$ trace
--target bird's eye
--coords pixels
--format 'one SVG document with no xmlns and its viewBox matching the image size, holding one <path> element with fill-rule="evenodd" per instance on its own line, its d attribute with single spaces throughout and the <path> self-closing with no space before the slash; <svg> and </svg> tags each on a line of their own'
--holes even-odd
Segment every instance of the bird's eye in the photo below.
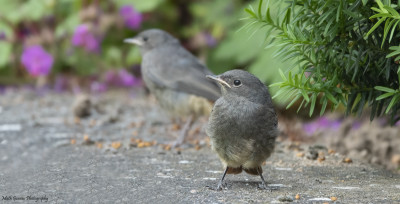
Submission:
<svg viewBox="0 0 400 204">
<path fill-rule="evenodd" d="M 235 86 L 240 86 L 241 85 L 241 81 L 239 80 L 234 80 L 234 82 L 233 82 Z"/>
<path fill-rule="evenodd" d="M 149 39 L 147 37 L 143 37 L 143 41 L 147 42 L 146 41 Z"/>
</svg>

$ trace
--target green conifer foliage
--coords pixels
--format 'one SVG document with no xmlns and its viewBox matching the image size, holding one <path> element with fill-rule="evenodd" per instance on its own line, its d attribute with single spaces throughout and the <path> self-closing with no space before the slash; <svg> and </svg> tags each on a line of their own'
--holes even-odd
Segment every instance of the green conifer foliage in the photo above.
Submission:
<svg viewBox="0 0 400 204">
<path fill-rule="evenodd" d="M 269 29 L 266 34 L 269 46 L 280 46 L 277 55 L 283 60 L 296 60 L 294 67 L 298 66 L 300 71 L 291 70 L 286 73 L 281 72 L 282 82 L 276 83 L 272 85 L 280 88 L 274 97 L 283 97 L 290 100 L 289 107 L 298 100 L 302 100 L 300 108 L 310 105 L 310 116 L 314 111 L 316 103 L 321 103 L 321 116 L 325 111 L 328 103 L 332 103 L 333 110 L 342 104 L 346 107 L 346 112 L 360 114 L 366 106 L 370 107 L 371 113 L 370 120 L 385 113 L 390 116 L 392 124 L 399 120 L 400 100 L 400 71 L 399 67 L 400 53 L 400 23 L 400 2 L 387 0 L 291 0 L 280 15 L 273 17 L 268 6 L 269 2 L 264 2 L 260 0 L 258 8 L 249 7 L 246 11 L 249 15 L 247 19 L 249 27 L 254 26 L 267 26 Z"/>
</svg>

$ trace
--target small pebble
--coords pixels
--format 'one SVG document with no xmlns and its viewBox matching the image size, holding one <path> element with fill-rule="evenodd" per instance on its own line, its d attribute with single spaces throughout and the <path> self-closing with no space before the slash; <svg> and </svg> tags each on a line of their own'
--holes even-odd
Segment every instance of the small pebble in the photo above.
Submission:
<svg viewBox="0 0 400 204">
<path fill-rule="evenodd" d="M 80 95 L 76 97 L 76 98 L 72 108 L 73 110 L 74 116 L 78 118 L 82 118 L 90 116 L 91 112 L 90 112 L 92 104 L 90 98 L 86 95 Z"/>
<path fill-rule="evenodd" d="M 112 142 L 111 146 L 115 149 L 119 149 L 121 146 L 121 142 Z"/>
<path fill-rule="evenodd" d="M 307 153 L 306 158 L 312 160 L 316 160 L 318 157 L 318 153 L 317 151 L 313 149 L 309 149 Z"/>
<path fill-rule="evenodd" d="M 342 161 L 345 163 L 352 163 L 352 159 L 350 158 L 346 158 Z"/>
<path fill-rule="evenodd" d="M 293 202 L 293 198 L 292 198 L 288 196 L 279 196 L 278 199 L 280 202 Z"/>
</svg>

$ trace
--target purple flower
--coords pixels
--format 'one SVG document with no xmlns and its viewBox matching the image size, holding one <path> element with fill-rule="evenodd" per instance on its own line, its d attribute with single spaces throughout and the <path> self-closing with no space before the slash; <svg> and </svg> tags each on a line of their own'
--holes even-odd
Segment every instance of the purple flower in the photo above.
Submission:
<svg viewBox="0 0 400 204">
<path fill-rule="evenodd" d="M 75 46 L 79 46 L 84 47 L 87 51 L 92 52 L 96 52 L 99 50 L 100 44 L 98 40 L 96 38 L 90 31 L 88 26 L 84 24 L 77 26 L 74 33 L 72 37 L 72 44 Z"/>
<path fill-rule="evenodd" d="M 352 125 L 352 129 L 355 130 L 359 129 L 361 126 L 362 125 L 361 122 L 357 121 L 355 121 Z"/>
<path fill-rule="evenodd" d="M 140 28 L 142 21 L 142 14 L 138 12 L 130 5 L 125 5 L 121 7 L 119 12 L 122 17 L 124 21 L 126 26 L 131 29 L 135 30 Z"/>
<path fill-rule="evenodd" d="M 339 129 L 341 125 L 341 121 L 339 120 L 332 120 L 325 117 L 320 117 L 320 118 L 316 120 L 309 123 L 307 123 L 303 125 L 303 129 L 308 135 L 312 135 L 318 131 L 325 130 L 335 130 Z"/>
<path fill-rule="evenodd" d="M 94 81 L 91 83 L 91 87 L 90 87 L 92 92 L 95 93 L 101 93 L 107 91 L 107 85 L 104 83 L 96 81 Z"/>
<path fill-rule="evenodd" d="M 67 89 L 68 84 L 67 79 L 65 76 L 59 75 L 58 75 L 55 80 L 54 85 L 54 90 L 57 92 L 61 92 Z"/>
<path fill-rule="evenodd" d="M 32 46 L 26 47 L 23 51 L 21 58 L 21 62 L 29 73 L 29 74 L 33 76 L 48 75 L 51 70 L 51 68 L 53 64 L 53 57 L 48 53 L 39 45 L 34 45 Z"/>
<path fill-rule="evenodd" d="M 124 69 L 120 69 L 122 70 L 119 70 L 118 74 L 120 81 L 121 85 L 124 86 L 128 87 L 136 85 L 137 85 L 141 82 L 139 80 L 126 70 Z"/>
<path fill-rule="evenodd" d="M 6 36 L 4 32 L 0 32 L 0 40 L 5 40 L 6 38 Z"/>
<path fill-rule="evenodd" d="M 215 47 L 217 45 L 217 41 L 210 33 L 206 33 L 204 34 L 205 36 L 206 42 L 209 47 Z"/>
<path fill-rule="evenodd" d="M 128 87 L 139 85 L 141 83 L 140 79 L 137 78 L 125 69 L 121 69 L 117 71 L 107 71 L 105 74 L 105 82 L 108 84 L 119 86 L 123 86 Z"/>
</svg>

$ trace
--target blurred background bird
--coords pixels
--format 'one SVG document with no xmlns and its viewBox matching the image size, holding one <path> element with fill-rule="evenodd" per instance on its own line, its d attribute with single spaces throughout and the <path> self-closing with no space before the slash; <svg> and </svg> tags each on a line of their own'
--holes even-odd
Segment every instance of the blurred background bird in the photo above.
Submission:
<svg viewBox="0 0 400 204">
<path fill-rule="evenodd" d="M 161 107 L 169 113 L 172 117 L 181 119 L 186 121 L 177 139 L 174 143 L 175 146 L 182 144 L 189 129 L 193 121 L 200 116 L 207 115 L 211 112 L 213 102 L 220 97 L 220 90 L 216 82 L 207 79 L 206 76 L 213 73 L 194 56 L 183 47 L 178 40 L 168 33 L 159 29 L 151 29 L 142 32 L 133 38 L 125 39 L 124 42 L 138 45 L 140 49 L 142 57 L 142 63 L 141 63 L 143 79 L 150 92 L 155 96 Z"/>
</svg>

